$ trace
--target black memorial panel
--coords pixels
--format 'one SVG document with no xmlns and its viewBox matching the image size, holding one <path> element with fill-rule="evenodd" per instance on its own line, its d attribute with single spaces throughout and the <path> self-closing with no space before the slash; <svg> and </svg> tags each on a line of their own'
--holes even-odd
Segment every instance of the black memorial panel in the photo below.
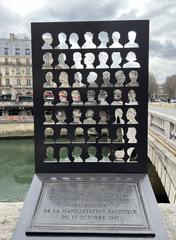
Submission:
<svg viewBox="0 0 176 240">
<path fill-rule="evenodd" d="M 146 172 L 147 152 L 147 116 L 148 48 L 148 21 L 111 21 L 107 22 L 71 22 L 49 23 L 32 23 L 32 45 L 34 100 L 35 144 L 36 172 L 130 172 L 139 173 Z"/>
</svg>

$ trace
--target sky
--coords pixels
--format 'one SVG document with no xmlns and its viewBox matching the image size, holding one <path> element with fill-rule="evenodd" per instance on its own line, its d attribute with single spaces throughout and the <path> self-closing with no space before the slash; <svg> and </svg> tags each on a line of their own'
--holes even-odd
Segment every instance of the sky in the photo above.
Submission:
<svg viewBox="0 0 176 240">
<path fill-rule="evenodd" d="M 171 75 L 176 74 L 176 40 L 176 1 L 174 0 L 97 0 L 0 0 L 0 37 L 7 37 L 9 33 L 13 32 L 19 35 L 25 35 L 30 36 L 30 22 L 51 21 L 80 21 L 103 20 L 132 20 L 139 19 L 137 20 L 150 19 L 150 32 L 149 71 L 154 73 L 158 82 L 161 83 L 165 82 L 166 77 Z"/>
</svg>

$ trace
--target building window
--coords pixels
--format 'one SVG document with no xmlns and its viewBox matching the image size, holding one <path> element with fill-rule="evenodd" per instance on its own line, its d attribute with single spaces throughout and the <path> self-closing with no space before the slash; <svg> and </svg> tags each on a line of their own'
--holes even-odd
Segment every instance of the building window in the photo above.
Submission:
<svg viewBox="0 0 176 240">
<path fill-rule="evenodd" d="M 20 49 L 19 48 L 15 48 L 15 55 L 20 55 Z"/>
<path fill-rule="evenodd" d="M 20 68 L 16 68 L 16 75 L 20 75 Z"/>
<path fill-rule="evenodd" d="M 30 65 L 30 59 L 28 57 L 26 60 L 26 65 Z"/>
<path fill-rule="evenodd" d="M 20 59 L 18 57 L 16 60 L 16 64 L 19 65 L 20 65 Z"/>
<path fill-rule="evenodd" d="M 9 61 L 8 62 L 8 58 L 5 58 L 5 64 L 8 65 Z"/>
<path fill-rule="evenodd" d="M 5 70 L 5 75 L 9 75 L 9 69 L 7 67 Z"/>
<path fill-rule="evenodd" d="M 21 84 L 21 79 L 17 79 L 17 86 L 20 86 Z"/>
<path fill-rule="evenodd" d="M 9 86 L 10 84 L 10 80 L 8 79 L 6 79 L 6 86 Z"/>
<path fill-rule="evenodd" d="M 26 75 L 30 75 L 30 68 L 26 68 Z"/>
<path fill-rule="evenodd" d="M 4 55 L 9 55 L 9 48 L 4 48 Z"/>
<path fill-rule="evenodd" d="M 27 86 L 31 86 L 31 79 L 27 79 Z"/>
<path fill-rule="evenodd" d="M 30 55 L 30 49 L 25 49 L 25 55 Z"/>
</svg>

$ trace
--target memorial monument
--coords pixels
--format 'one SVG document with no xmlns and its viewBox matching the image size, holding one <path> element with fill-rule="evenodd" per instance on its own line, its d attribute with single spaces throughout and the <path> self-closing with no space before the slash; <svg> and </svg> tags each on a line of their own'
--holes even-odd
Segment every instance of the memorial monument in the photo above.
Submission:
<svg viewBox="0 0 176 240">
<path fill-rule="evenodd" d="M 148 98 L 148 63 L 149 21 L 116 21 L 78 22 L 32 23 L 32 42 L 34 101 L 35 151 L 35 174 L 12 240 L 69 239 L 123 239 L 129 240 L 138 239 L 150 239 L 167 240 L 168 238 L 161 219 L 156 201 L 147 174 L 147 130 Z M 52 76 L 52 85 L 48 84 L 49 80 L 45 76 Z"/>
</svg>

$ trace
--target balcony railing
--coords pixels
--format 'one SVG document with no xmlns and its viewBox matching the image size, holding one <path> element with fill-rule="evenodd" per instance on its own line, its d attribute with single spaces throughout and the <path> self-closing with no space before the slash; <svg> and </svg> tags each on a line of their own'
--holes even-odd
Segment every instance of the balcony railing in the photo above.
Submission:
<svg viewBox="0 0 176 240">
<path fill-rule="evenodd" d="M 8 85 L 4 84 L 0 84 L 0 87 L 7 88 L 12 88 L 12 85 L 10 84 Z"/>
<path fill-rule="evenodd" d="M 10 66 L 21 67 L 32 67 L 32 66 L 31 62 L 30 64 L 25 63 L 21 63 L 9 62 L 0 62 L 0 65 Z"/>
<path fill-rule="evenodd" d="M 32 85 L 8 85 L 0 84 L 0 87 L 3 88 L 15 88 L 22 89 L 20 88 L 28 89 L 32 89 Z"/>
</svg>

